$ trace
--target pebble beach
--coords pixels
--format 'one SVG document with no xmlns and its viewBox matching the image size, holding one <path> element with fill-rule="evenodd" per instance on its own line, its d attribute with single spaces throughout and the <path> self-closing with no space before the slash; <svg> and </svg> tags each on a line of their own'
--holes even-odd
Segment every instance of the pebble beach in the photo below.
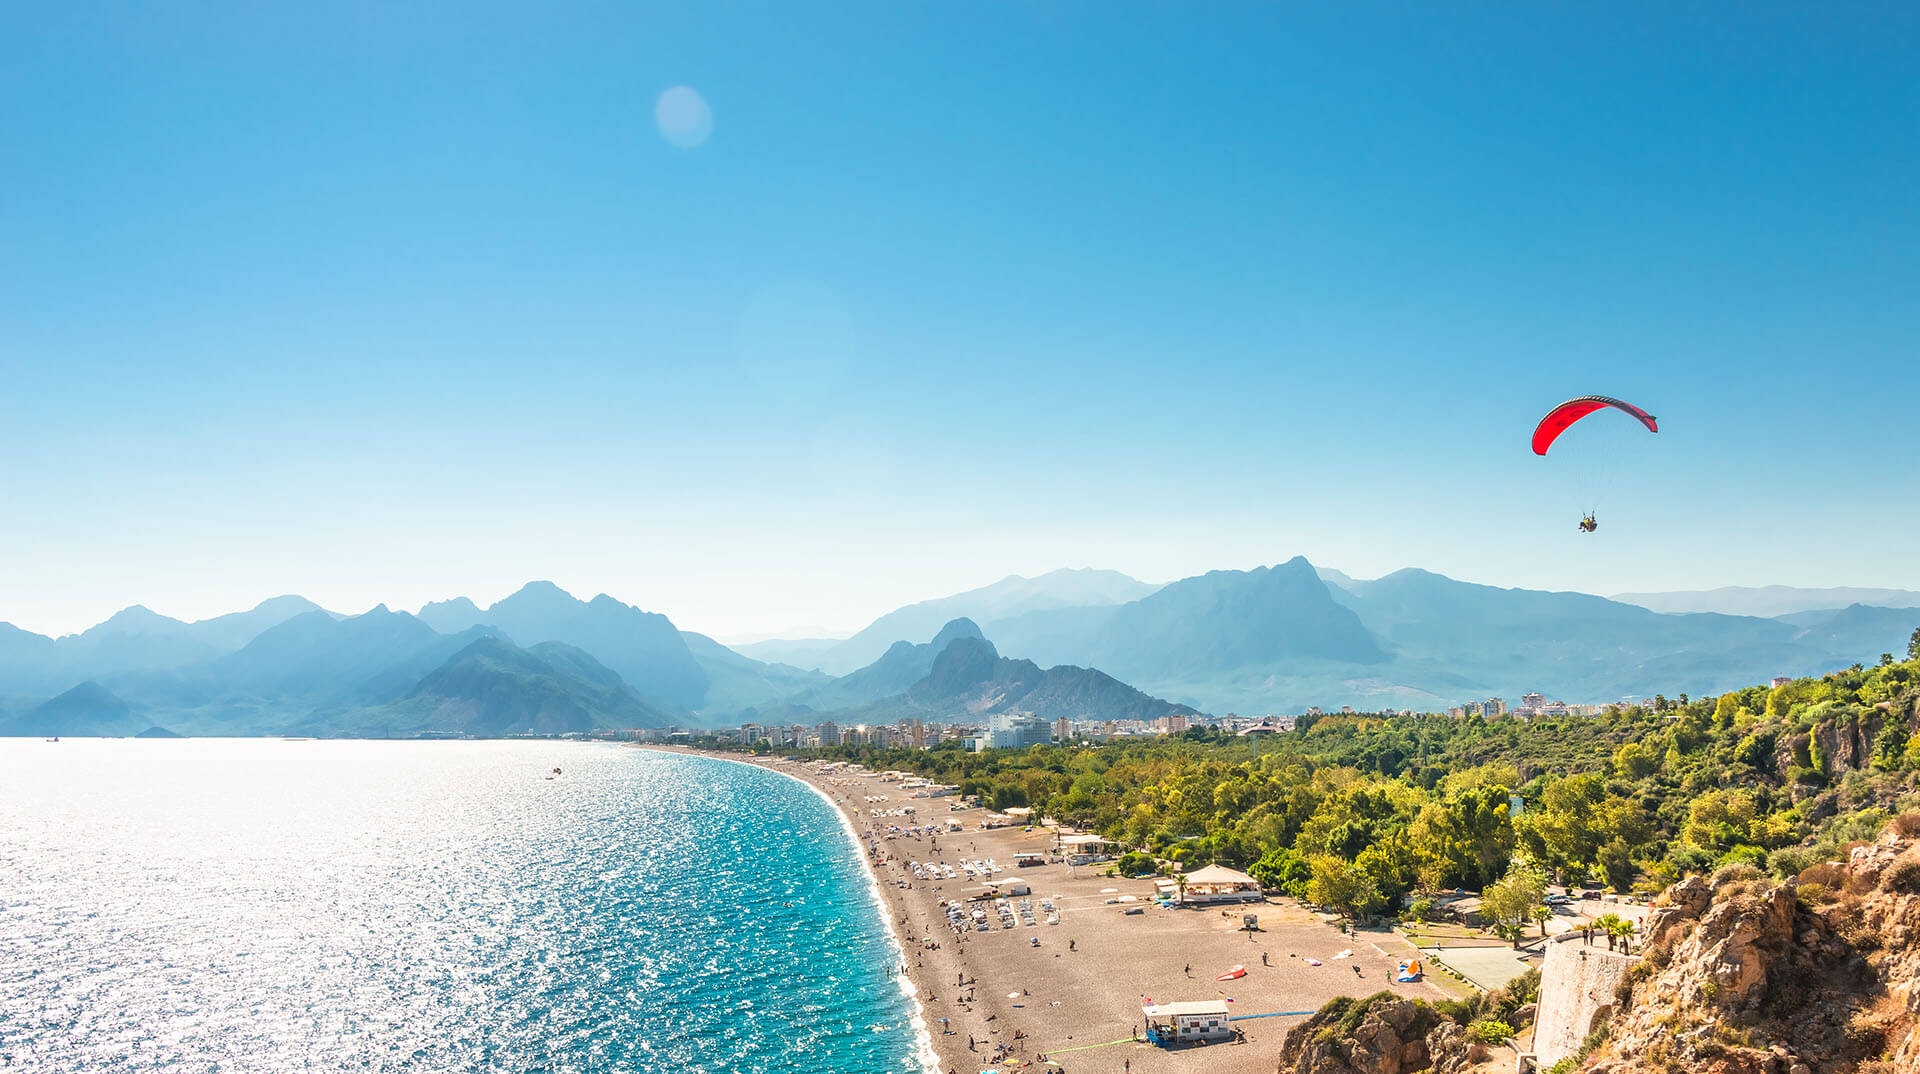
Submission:
<svg viewBox="0 0 1920 1074">
<path fill-rule="evenodd" d="M 860 842 L 905 955 L 904 973 L 921 1008 L 942 1074 L 1043 1068 L 1100 1074 L 1272 1071 L 1287 1030 L 1334 997 L 1387 991 L 1432 1000 L 1449 995 L 1433 982 L 1394 983 L 1395 965 L 1418 952 L 1391 932 L 1348 934 L 1287 898 L 1222 907 L 1171 909 L 1155 905 L 1153 883 L 1102 875 L 1106 866 L 1014 865 L 1017 854 L 1048 854 L 1056 833 L 1042 826 L 980 829 L 983 809 L 951 810 L 958 798 L 915 798 L 876 773 L 844 767 L 827 772 L 807 763 L 713 751 L 717 759 L 755 764 L 799 778 L 824 793 L 843 812 Z M 1170 1050 L 1141 1040 L 1143 1002 L 1229 1001 L 1236 1041 Z M 1021 882 L 1032 893 L 1008 898 L 1009 918 L 981 895 L 988 879 Z M 961 863 L 991 861 L 1000 872 L 969 877 Z M 987 930 L 973 928 L 973 909 L 985 909 Z M 951 820 L 961 821 L 965 830 L 933 834 Z M 955 926 L 948 908 L 958 901 L 962 925 Z M 1247 913 L 1258 915 L 1257 930 L 1242 927 Z M 1246 972 L 1235 980 L 1216 980 L 1238 967 Z M 1024 898 L 1033 912 L 1029 920 L 1019 909 Z"/>
</svg>

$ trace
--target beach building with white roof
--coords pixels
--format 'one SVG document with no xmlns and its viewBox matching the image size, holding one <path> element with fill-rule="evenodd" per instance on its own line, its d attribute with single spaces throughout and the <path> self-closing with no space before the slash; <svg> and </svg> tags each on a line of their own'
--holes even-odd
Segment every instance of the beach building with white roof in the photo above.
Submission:
<svg viewBox="0 0 1920 1074">
<path fill-rule="evenodd" d="M 1221 902 L 1257 901 L 1264 898 L 1264 893 L 1258 881 L 1246 873 L 1219 865 L 1210 865 L 1187 874 L 1183 890 L 1178 888 L 1178 899 L 1185 906 Z"/>
<path fill-rule="evenodd" d="M 1233 1036 L 1228 1005 L 1224 1000 L 1205 1000 L 1162 1004 L 1144 1004 L 1142 1009 L 1150 1039 L 1166 1043 L 1188 1043 L 1227 1040 Z"/>
</svg>

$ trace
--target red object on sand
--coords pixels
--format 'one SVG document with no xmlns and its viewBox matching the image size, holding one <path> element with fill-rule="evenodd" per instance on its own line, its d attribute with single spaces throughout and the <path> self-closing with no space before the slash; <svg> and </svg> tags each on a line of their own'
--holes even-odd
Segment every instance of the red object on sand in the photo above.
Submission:
<svg viewBox="0 0 1920 1074">
<path fill-rule="evenodd" d="M 1235 965 L 1230 970 L 1216 978 L 1217 981 L 1226 981 L 1240 978 L 1245 976 L 1247 971 L 1243 965 Z"/>
</svg>

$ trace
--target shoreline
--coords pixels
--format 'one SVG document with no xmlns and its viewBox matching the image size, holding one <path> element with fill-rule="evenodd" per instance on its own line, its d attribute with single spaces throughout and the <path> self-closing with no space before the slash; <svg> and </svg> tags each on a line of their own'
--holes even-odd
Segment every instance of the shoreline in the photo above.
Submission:
<svg viewBox="0 0 1920 1074">
<path fill-rule="evenodd" d="M 902 962 L 901 991 L 914 1005 L 919 1062 L 935 1061 L 934 1074 L 1051 1069 L 1116 1074 L 1171 1072 L 1235 1074 L 1272 1071 L 1286 1030 L 1336 996 L 1388 991 L 1433 1000 L 1448 994 L 1434 984 L 1393 984 L 1391 967 L 1415 949 L 1388 933 L 1344 934 L 1287 899 L 1220 908 L 1163 909 L 1153 905 L 1151 882 L 1100 876 L 1103 866 L 1014 868 L 1014 855 L 1045 850 L 1052 833 L 1015 827 L 971 830 L 986 810 L 953 812 L 970 830 L 917 835 L 903 829 L 946 822 L 951 799 L 913 799 L 871 771 L 827 773 L 779 758 L 649 744 L 637 748 L 751 764 L 797 780 L 832 804 L 863 857 L 876 907 Z M 1029 885 L 1033 904 L 1052 903 L 1056 922 L 1014 928 L 1010 922 L 984 930 L 949 926 L 948 905 L 986 906 L 978 879 L 914 878 L 908 859 L 954 862 L 984 859 L 1007 863 L 996 878 Z M 1244 1040 L 1170 1050 L 1140 1041 L 1142 1000 L 1160 1002 L 1224 999 Z M 1227 984 L 1213 978 L 1245 964 L 1246 975 Z M 1258 914 L 1258 932 L 1241 928 L 1242 913 Z"/>
<path fill-rule="evenodd" d="M 867 880 L 868 895 L 892 948 L 898 967 L 904 970 L 909 960 L 906 943 L 895 926 L 895 916 L 900 909 L 887 894 L 870 850 L 873 840 L 863 838 L 853 815 L 839 797 L 806 775 L 747 756 L 654 744 L 629 744 L 633 748 L 684 756 L 696 756 L 725 762 L 750 765 L 787 778 L 799 784 L 828 804 L 839 819 Z M 911 1009 L 910 1022 L 915 1034 L 915 1060 L 924 1074 L 941 1074 L 943 1059 L 935 1045 L 927 999 L 910 971 L 893 975 Z"/>
<path fill-rule="evenodd" d="M 851 816 L 838 800 L 825 789 L 795 773 L 770 765 L 752 765 L 796 782 L 828 804 L 838 817 L 866 877 L 869 898 L 877 914 L 900 967 L 905 967 L 907 960 L 906 947 L 894 925 L 891 906 L 883 891 L 874 862 L 862 849 L 860 835 Z M 921 1000 L 916 982 L 905 972 L 893 975 L 911 1009 L 910 1022 L 915 1034 L 915 1060 L 926 1074 L 940 1074 L 940 1059 L 934 1046 L 925 1005 Z M 716 752 L 667 749 L 662 751 L 737 763 L 751 763 Z"/>
</svg>

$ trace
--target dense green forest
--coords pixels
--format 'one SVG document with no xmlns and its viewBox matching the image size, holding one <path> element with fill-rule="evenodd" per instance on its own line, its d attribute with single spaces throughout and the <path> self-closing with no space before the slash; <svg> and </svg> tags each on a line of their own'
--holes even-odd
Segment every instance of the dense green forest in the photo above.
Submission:
<svg viewBox="0 0 1920 1074">
<path fill-rule="evenodd" d="M 1376 911 L 1404 893 L 1492 885 L 1514 869 L 1622 891 L 1660 889 L 1683 875 L 1743 862 L 1783 875 L 1800 872 L 1858 839 L 1870 839 L 1890 815 L 1920 802 L 1920 629 L 1903 663 L 1886 653 L 1878 665 L 1698 699 L 1686 695 L 1589 717 L 1323 716 L 1284 734 L 1239 737 L 1203 729 L 1150 740 L 968 752 L 956 741 L 929 750 L 840 747 L 810 752 L 952 782 L 996 808 L 1026 805 L 1136 847 L 1122 868 L 1149 867 L 1154 857 L 1186 869 L 1216 861 L 1246 868 L 1267 884 L 1346 911 Z"/>
</svg>

